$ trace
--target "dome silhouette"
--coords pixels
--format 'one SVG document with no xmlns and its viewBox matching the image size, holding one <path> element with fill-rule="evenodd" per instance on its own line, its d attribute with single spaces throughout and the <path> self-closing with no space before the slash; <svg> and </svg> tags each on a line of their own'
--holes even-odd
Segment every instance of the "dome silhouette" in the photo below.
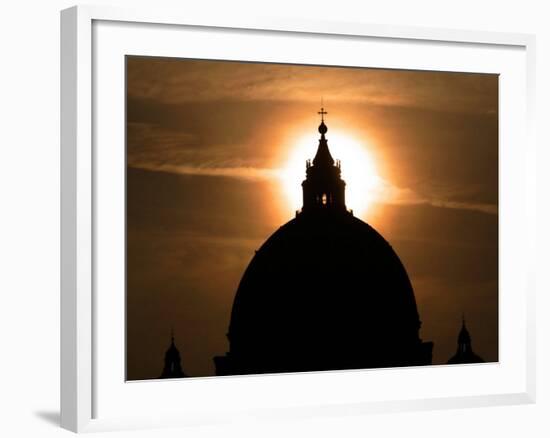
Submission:
<svg viewBox="0 0 550 438">
<path fill-rule="evenodd" d="M 372 227 L 354 216 L 345 206 L 345 183 L 340 177 L 340 163 L 334 164 L 325 135 L 327 129 L 323 119 L 319 131 L 321 135 L 315 160 L 306 163 L 306 180 L 302 183 L 304 198 L 303 208 L 295 217 L 272 234 L 254 255 L 241 280 L 234 300 L 228 335 L 230 346 L 227 355 L 215 358 L 217 375 L 332 370 L 420 365 L 431 363 L 432 342 L 423 343 L 419 337 L 420 322 L 412 286 L 404 266 L 388 242 Z"/>
</svg>

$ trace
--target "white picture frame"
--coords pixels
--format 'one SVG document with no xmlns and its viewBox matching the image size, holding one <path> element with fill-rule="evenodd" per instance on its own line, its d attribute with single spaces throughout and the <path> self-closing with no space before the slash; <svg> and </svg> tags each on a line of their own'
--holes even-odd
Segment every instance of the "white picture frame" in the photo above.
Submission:
<svg viewBox="0 0 550 438">
<path fill-rule="evenodd" d="M 247 17 L 229 22 L 222 17 L 193 15 L 192 11 L 132 10 L 106 7 L 80 6 L 61 11 L 61 426 L 75 432 L 201 424 L 230 421 L 363 413 L 527 403 L 535 401 L 534 278 L 535 167 L 533 129 L 535 40 L 533 35 L 385 26 L 362 23 L 318 22 Z M 120 147 L 120 132 L 101 123 L 106 103 L 115 112 L 125 91 L 118 86 L 124 78 L 114 73 L 114 82 L 102 85 L 103 69 L 112 69 L 105 59 L 115 57 L 120 68 L 121 54 L 153 54 L 177 57 L 182 44 L 166 44 L 166 34 L 179 31 L 199 33 L 209 39 L 225 32 L 242 41 L 269 38 L 276 48 L 278 40 L 297 39 L 313 48 L 310 64 L 331 56 L 338 65 L 350 65 L 328 44 L 317 54 L 314 38 L 326 39 L 344 47 L 362 43 L 400 45 L 427 51 L 462 50 L 479 64 L 478 70 L 503 74 L 500 127 L 500 194 L 502 202 L 499 223 L 501 231 L 500 280 L 506 290 L 500 303 L 500 363 L 480 366 L 434 367 L 389 370 L 315 373 L 289 375 L 191 379 L 187 382 L 176 381 L 135 383 L 120 381 L 120 341 L 123 337 L 124 309 L 120 307 L 120 287 L 112 294 L 116 300 L 106 313 L 104 301 L 96 298 L 106 278 L 121 277 L 124 273 L 101 270 L 103 245 L 97 243 L 108 236 L 98 204 L 117 201 L 101 190 L 102 180 L 121 171 L 116 158 L 97 153 L 97 144 L 111 134 Z M 434 57 L 418 64 L 402 57 L 399 62 L 379 49 L 378 67 L 437 69 L 445 61 Z M 281 51 L 259 54 L 250 43 L 250 60 L 300 62 L 299 52 Z M 229 47 L 212 49 L 203 43 L 194 46 L 194 56 L 230 59 L 240 56 Z M 143 399 L 182 397 L 180 406 L 169 411 L 161 404 L 140 403 L 140 393 Z M 429 394 L 406 388 L 409 381 L 432 381 Z M 374 380 L 397 382 L 391 391 L 386 382 L 387 396 L 375 389 Z M 498 61 L 472 57 L 465 52 L 483 49 Z M 300 387 L 305 396 L 296 395 L 290 403 L 284 389 Z M 446 69 L 461 69 L 460 55 L 455 60 L 447 59 Z M 109 372 L 109 351 L 117 355 L 114 374 Z M 112 342 L 102 335 L 107 323 L 114 333 Z M 453 390 L 446 389 L 444 382 L 458 379 Z M 373 391 L 351 391 L 368 383 Z M 138 38 L 143 29 L 148 29 L 148 39 Z M 221 401 L 200 400 L 201 393 L 205 399 L 214 395 Z M 522 254 L 521 261 L 513 257 L 515 250 Z M 517 323 L 513 329 L 510 323 L 512 317 Z M 111 120 L 120 121 L 119 112 Z M 126 52 L 130 40 L 134 47 Z"/>
</svg>

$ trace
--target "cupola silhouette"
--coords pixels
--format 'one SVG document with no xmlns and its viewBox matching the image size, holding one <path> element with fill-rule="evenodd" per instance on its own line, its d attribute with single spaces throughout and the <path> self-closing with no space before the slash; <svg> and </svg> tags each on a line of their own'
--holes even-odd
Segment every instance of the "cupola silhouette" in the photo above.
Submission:
<svg viewBox="0 0 550 438">
<path fill-rule="evenodd" d="M 450 364 L 460 364 L 477 363 L 481 363 L 486 362 L 473 351 L 471 343 L 471 337 L 466 327 L 464 316 L 463 315 L 462 322 L 462 326 L 459 333 L 457 341 L 457 350 L 454 356 L 451 357 L 447 363 Z"/>
<path fill-rule="evenodd" d="M 183 370 L 181 362 L 181 356 L 179 351 L 175 345 L 173 330 L 171 336 L 171 341 L 170 345 L 165 354 L 164 361 L 164 367 L 162 373 L 159 378 L 178 378 L 187 377 Z"/>
<path fill-rule="evenodd" d="M 334 160 L 329 150 L 325 120 L 326 111 L 321 107 L 320 139 L 313 161 L 306 161 L 306 177 L 302 184 L 304 205 L 294 218 L 274 232 L 256 252 L 244 273 L 235 295 L 228 332 L 229 350 L 225 355 L 214 358 L 217 375 L 274 373 L 424 365 L 431 363 L 433 342 L 422 342 L 419 336 L 420 322 L 412 286 L 404 266 L 388 242 L 368 224 L 357 218 L 345 206 L 345 183 L 342 179 L 340 162 Z"/>
<path fill-rule="evenodd" d="M 325 135 L 328 129 L 324 122 L 324 115 L 328 113 L 321 107 L 321 123 L 318 130 L 321 135 L 317 152 L 311 164 L 310 160 L 306 162 L 306 180 L 302 182 L 303 194 L 303 211 L 312 211 L 318 209 L 337 209 L 345 211 L 346 207 L 345 202 L 345 183 L 341 178 L 340 162 L 335 162 L 330 153 Z"/>
</svg>

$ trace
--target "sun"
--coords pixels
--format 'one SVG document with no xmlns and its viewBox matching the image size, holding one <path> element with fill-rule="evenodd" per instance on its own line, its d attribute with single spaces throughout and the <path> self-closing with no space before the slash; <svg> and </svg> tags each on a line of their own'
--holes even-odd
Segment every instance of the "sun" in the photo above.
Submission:
<svg viewBox="0 0 550 438">
<path fill-rule="evenodd" d="M 346 183 L 346 202 L 347 208 L 353 210 L 355 214 L 360 216 L 365 214 L 374 200 L 381 187 L 381 180 L 377 173 L 374 161 L 369 153 L 368 144 L 357 140 L 353 137 L 345 133 L 335 131 L 327 134 L 327 139 L 333 159 L 341 161 L 342 178 Z M 304 135 L 296 140 L 290 149 L 290 153 L 280 175 L 284 191 L 293 210 L 299 210 L 302 206 L 302 189 L 301 184 L 305 177 L 305 164 L 307 159 L 313 159 L 317 149 L 318 135 Z"/>
</svg>

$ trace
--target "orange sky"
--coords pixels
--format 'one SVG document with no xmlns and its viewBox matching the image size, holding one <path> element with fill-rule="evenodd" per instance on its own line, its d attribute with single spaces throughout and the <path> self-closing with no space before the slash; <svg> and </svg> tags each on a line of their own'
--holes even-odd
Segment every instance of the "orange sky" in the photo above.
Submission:
<svg viewBox="0 0 550 438">
<path fill-rule="evenodd" d="M 383 234 L 400 256 L 412 280 L 422 322 L 421 338 L 434 341 L 434 363 L 443 363 L 454 353 L 462 312 L 465 312 L 475 351 L 487 360 L 497 360 L 498 254 L 498 76 L 490 75 L 358 69 L 128 57 L 127 72 L 127 160 L 128 288 L 127 292 L 128 354 L 128 378 L 135 379 L 158 377 L 173 325 L 185 372 L 196 377 L 214 373 L 212 357 L 227 352 L 226 334 L 232 302 L 240 277 L 255 251 L 275 229 L 293 217 L 294 210 L 280 178 L 302 137 L 312 136 L 309 159 L 315 155 L 319 104 L 322 96 L 327 109 L 328 141 L 333 156 L 339 159 L 339 145 L 331 141 L 331 132 L 351 137 L 371 159 L 381 188 L 367 208 L 353 211 Z M 344 178 L 347 170 L 358 167 L 342 159 Z"/>
</svg>

